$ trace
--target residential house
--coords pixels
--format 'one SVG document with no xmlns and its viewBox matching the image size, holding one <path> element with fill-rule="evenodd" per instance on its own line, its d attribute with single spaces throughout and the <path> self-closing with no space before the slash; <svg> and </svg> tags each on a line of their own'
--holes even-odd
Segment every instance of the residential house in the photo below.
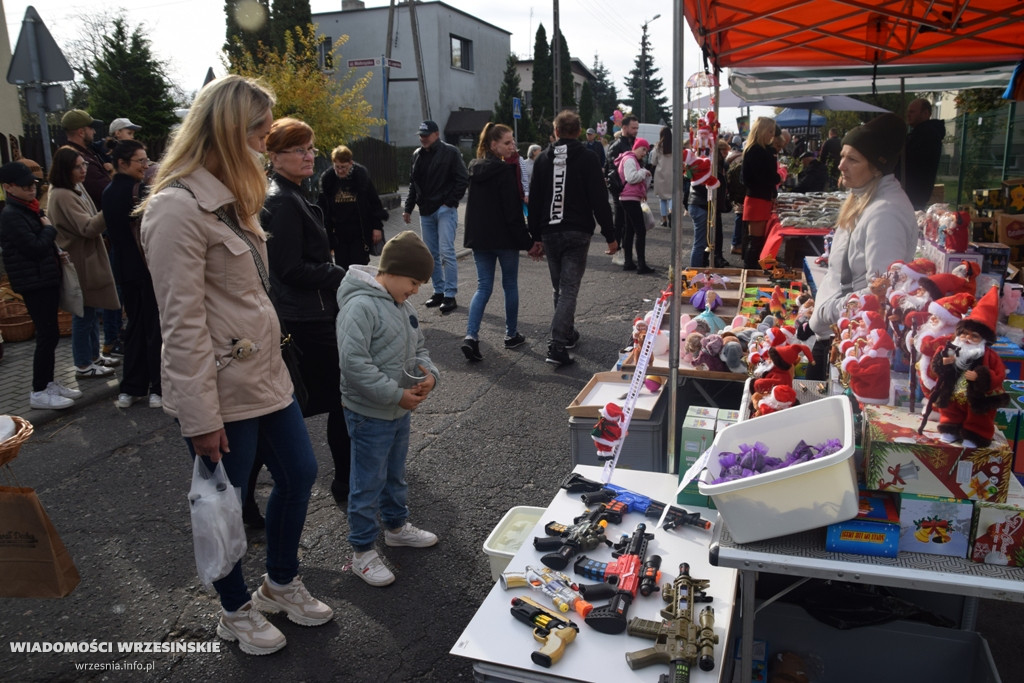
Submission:
<svg viewBox="0 0 1024 683">
<path fill-rule="evenodd" d="M 519 77 L 524 99 L 523 106 L 532 112 L 533 117 L 540 115 L 549 120 L 552 118 L 553 103 L 534 103 L 532 99 L 533 79 L 533 59 L 517 61 L 517 72 Z M 577 58 L 570 58 L 570 68 L 573 79 L 573 101 L 578 105 L 581 95 L 583 84 L 589 80 L 593 86 L 595 75 Z"/>
</svg>

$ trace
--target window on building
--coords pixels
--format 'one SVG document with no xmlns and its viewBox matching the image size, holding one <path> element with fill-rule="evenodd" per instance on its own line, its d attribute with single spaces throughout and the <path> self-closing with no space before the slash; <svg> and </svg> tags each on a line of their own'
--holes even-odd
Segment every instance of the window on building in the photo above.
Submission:
<svg viewBox="0 0 1024 683">
<path fill-rule="evenodd" d="M 473 71 L 473 41 L 451 34 L 451 67 L 469 71 Z"/>
<path fill-rule="evenodd" d="M 318 50 L 318 60 L 320 68 L 325 71 L 333 71 L 333 56 L 332 52 L 333 42 L 333 38 L 329 36 L 325 36 L 320 42 Z"/>
</svg>

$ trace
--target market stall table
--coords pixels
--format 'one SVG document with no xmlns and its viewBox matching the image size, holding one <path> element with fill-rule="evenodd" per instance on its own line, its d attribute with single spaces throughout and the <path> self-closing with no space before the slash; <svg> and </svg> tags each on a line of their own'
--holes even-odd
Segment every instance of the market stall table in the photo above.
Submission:
<svg viewBox="0 0 1024 683">
<path fill-rule="evenodd" d="M 663 664 L 633 671 L 628 666 L 624 654 L 650 647 L 654 641 L 625 634 L 610 635 L 593 630 L 575 611 L 565 614 L 581 628 L 578 638 L 566 647 L 564 657 L 547 669 L 531 662 L 531 653 L 540 648 L 528 627 L 510 616 L 511 598 L 526 596 L 546 606 L 551 606 L 544 596 L 528 589 L 503 590 L 500 583 L 496 583 L 450 652 L 474 660 L 474 668 L 479 680 L 542 681 L 580 681 L 649 682 L 667 671 Z M 737 572 L 733 569 L 712 566 L 708 561 L 708 546 L 712 532 L 690 527 L 666 531 L 655 528 L 657 520 L 645 518 L 637 513 L 629 513 L 609 531 L 609 538 L 631 533 L 641 521 L 656 535 L 649 545 L 648 555 L 657 554 L 662 557 L 662 585 L 677 577 L 680 562 L 689 562 L 691 577 L 711 580 L 707 594 L 713 597 L 714 630 L 719 640 L 714 649 L 715 667 L 708 673 L 694 666 L 689 679 L 695 683 L 732 680 L 723 673 L 731 671 L 732 653 L 729 636 L 736 593 Z M 508 571 L 522 571 L 526 565 L 541 566 L 541 554 L 532 546 L 532 537 L 544 534 L 543 527 L 550 521 L 569 522 L 585 509 L 579 497 L 560 490 L 508 566 Z M 617 469 L 611 483 L 662 501 L 673 501 L 678 480 L 675 475 Z M 659 593 L 645 597 L 638 595 L 627 615 L 660 621 L 659 611 L 666 605 Z M 601 468 L 579 465 L 572 471 L 596 482 L 601 479 Z M 594 560 L 608 561 L 612 559 L 606 548 L 585 553 Z M 687 507 L 687 511 L 696 511 L 717 524 L 717 512 L 703 508 Z"/>
</svg>

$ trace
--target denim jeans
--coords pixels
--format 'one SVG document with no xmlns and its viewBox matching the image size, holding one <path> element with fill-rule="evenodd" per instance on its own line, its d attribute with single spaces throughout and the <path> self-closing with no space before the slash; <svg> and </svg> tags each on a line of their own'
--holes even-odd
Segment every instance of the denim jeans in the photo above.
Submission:
<svg viewBox="0 0 1024 683">
<path fill-rule="evenodd" d="M 493 290 L 496 265 L 500 263 L 505 304 L 505 338 L 514 337 L 518 331 L 517 326 L 519 302 L 518 284 L 519 251 L 512 249 L 501 249 L 497 250 L 473 250 L 477 271 L 478 285 L 470 304 L 466 337 L 474 339 L 478 339 L 483 314 Z"/>
<path fill-rule="evenodd" d="M 103 310 L 85 306 L 82 317 L 72 316 L 72 352 L 74 364 L 80 368 L 87 367 L 100 356 L 99 332 L 100 316 Z M 96 311 L 100 311 L 99 316 Z"/>
<path fill-rule="evenodd" d="M 672 209 L 672 199 L 659 199 L 660 214 L 663 218 L 667 218 Z"/>
<path fill-rule="evenodd" d="M 411 412 L 395 420 L 384 420 L 363 415 L 345 408 L 344 413 L 351 440 L 352 461 L 348 510 L 349 533 L 348 540 L 356 552 L 364 552 L 372 548 L 379 533 L 378 512 L 387 528 L 396 529 L 404 525 L 409 513 L 407 505 L 408 485 L 405 479 L 406 460 L 410 436 Z"/>
<path fill-rule="evenodd" d="M 745 229 L 745 224 L 742 218 L 742 211 L 737 211 L 735 215 L 734 231 L 732 238 L 732 247 L 742 247 L 744 240 L 746 230 Z"/>
<path fill-rule="evenodd" d="M 458 287 L 458 277 L 455 247 L 455 239 L 458 215 L 457 208 L 442 206 L 433 214 L 420 216 L 422 237 L 434 260 L 434 267 L 432 275 L 433 291 L 446 297 L 455 298 Z"/>
<path fill-rule="evenodd" d="M 565 231 L 545 233 L 542 238 L 553 289 L 554 309 L 550 334 L 550 343 L 561 348 L 569 343 L 574 329 L 574 318 L 580 286 L 586 267 L 587 257 L 592 235 L 578 231 L 569 230 Z"/>
<path fill-rule="evenodd" d="M 689 213 L 694 226 L 694 237 L 689 266 L 691 267 L 703 267 L 708 265 L 709 261 L 706 251 L 707 243 L 707 205 L 705 201 L 700 203 L 694 203 L 689 206 Z"/>
<path fill-rule="evenodd" d="M 288 407 L 268 415 L 223 424 L 231 450 L 222 457 L 227 476 L 234 486 L 242 489 L 242 499 L 245 499 L 249 475 L 258 450 L 275 482 L 266 506 L 266 566 L 269 577 L 278 584 L 289 584 L 298 573 L 298 547 L 306 516 L 311 489 L 317 474 L 317 463 L 298 404 L 293 401 Z M 251 599 L 242 571 L 242 560 L 238 561 L 229 574 L 213 584 L 220 597 L 222 607 L 228 611 L 236 611 Z M 194 458 L 191 439 L 185 438 L 188 447 Z M 204 457 L 204 463 L 212 469 L 216 466 Z"/>
</svg>

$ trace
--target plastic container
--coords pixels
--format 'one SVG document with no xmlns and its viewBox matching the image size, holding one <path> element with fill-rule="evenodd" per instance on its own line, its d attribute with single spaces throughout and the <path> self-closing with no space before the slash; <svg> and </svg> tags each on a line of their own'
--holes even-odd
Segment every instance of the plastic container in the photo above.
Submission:
<svg viewBox="0 0 1024 683">
<path fill-rule="evenodd" d="M 492 580 L 497 582 L 516 552 L 528 538 L 545 511 L 543 507 L 517 506 L 510 509 L 493 529 L 483 545 L 484 552 L 489 556 Z"/>
<path fill-rule="evenodd" d="M 700 494 L 710 496 L 735 542 L 746 543 L 791 534 L 851 519 L 858 513 L 858 499 L 853 455 L 855 451 L 852 410 L 847 397 L 835 396 L 818 400 L 727 427 L 718 433 L 712 445 L 707 469 L 702 472 L 699 483 Z M 741 444 L 765 443 L 771 455 L 782 457 L 802 440 L 813 445 L 835 438 L 842 440 L 842 448 L 834 454 L 812 461 L 722 484 L 710 484 L 720 473 L 717 455 L 722 452 L 738 452 Z"/>
</svg>

